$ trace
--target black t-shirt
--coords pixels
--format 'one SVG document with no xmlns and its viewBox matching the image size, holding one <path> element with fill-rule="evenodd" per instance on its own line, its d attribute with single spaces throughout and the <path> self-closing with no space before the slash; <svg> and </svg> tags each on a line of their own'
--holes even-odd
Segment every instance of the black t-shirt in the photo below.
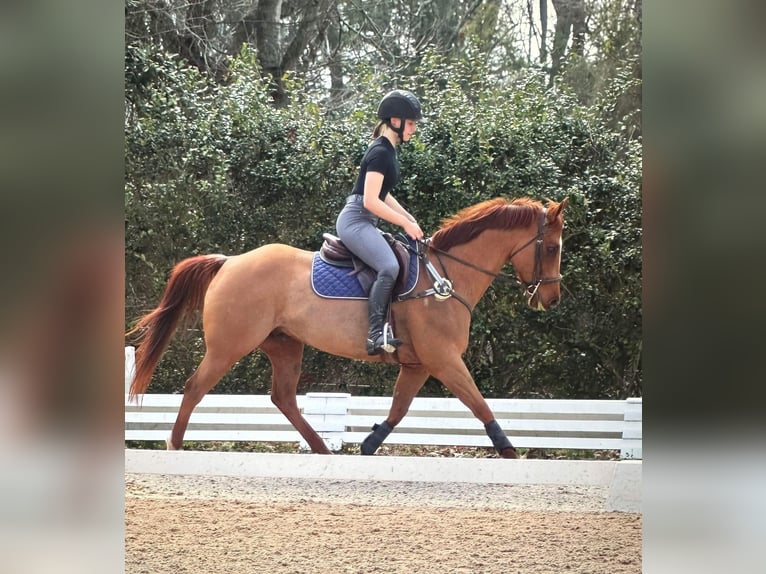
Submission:
<svg viewBox="0 0 766 574">
<path fill-rule="evenodd" d="M 398 182 L 400 177 L 400 170 L 395 148 L 386 137 L 382 136 L 374 140 L 368 148 L 361 162 L 359 174 L 353 189 L 353 194 L 364 195 L 364 188 L 367 171 L 378 172 L 384 174 L 383 182 L 379 198 L 384 201 L 388 194 Z"/>
</svg>

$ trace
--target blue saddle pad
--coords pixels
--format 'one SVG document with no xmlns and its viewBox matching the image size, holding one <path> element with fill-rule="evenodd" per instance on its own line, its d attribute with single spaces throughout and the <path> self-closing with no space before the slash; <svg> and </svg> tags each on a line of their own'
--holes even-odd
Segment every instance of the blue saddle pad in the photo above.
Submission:
<svg viewBox="0 0 766 574">
<path fill-rule="evenodd" d="M 340 267 L 328 264 L 319 257 L 319 252 L 314 252 L 311 274 L 311 286 L 315 293 L 321 297 L 343 299 L 368 299 L 368 294 L 362 286 L 356 275 L 352 275 L 354 268 L 346 267 Z M 409 276 L 407 284 L 401 292 L 395 291 L 394 296 L 407 295 L 413 290 L 418 280 L 419 269 L 417 253 L 412 252 L 409 259 Z M 407 237 L 411 249 L 415 250 L 415 242 Z"/>
</svg>

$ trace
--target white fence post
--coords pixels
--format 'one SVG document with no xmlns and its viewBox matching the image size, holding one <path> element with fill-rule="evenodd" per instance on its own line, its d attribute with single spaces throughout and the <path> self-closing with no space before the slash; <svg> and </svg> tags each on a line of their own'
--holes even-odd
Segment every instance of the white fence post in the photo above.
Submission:
<svg viewBox="0 0 766 574">
<path fill-rule="evenodd" d="M 130 386 L 135 375 L 135 348 L 132 346 L 125 346 L 125 394 L 129 394 Z"/>
<path fill-rule="evenodd" d="M 303 414 L 309 424 L 314 428 L 330 450 L 337 451 L 343 447 L 343 438 L 346 428 L 346 422 L 350 393 L 334 393 L 310 392 L 305 395 Z M 300 444 L 300 450 L 310 450 L 309 445 L 301 437 Z"/>
<path fill-rule="evenodd" d="M 621 459 L 642 459 L 642 398 L 626 398 L 622 438 L 622 444 L 620 456 Z"/>
</svg>

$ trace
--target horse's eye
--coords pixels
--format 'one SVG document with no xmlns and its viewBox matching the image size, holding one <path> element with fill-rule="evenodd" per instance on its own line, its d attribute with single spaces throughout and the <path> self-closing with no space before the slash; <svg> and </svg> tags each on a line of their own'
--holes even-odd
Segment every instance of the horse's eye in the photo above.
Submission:
<svg viewBox="0 0 766 574">
<path fill-rule="evenodd" d="M 546 247 L 546 250 L 549 255 L 553 255 L 557 254 L 559 250 L 559 246 L 557 245 L 550 245 Z"/>
</svg>

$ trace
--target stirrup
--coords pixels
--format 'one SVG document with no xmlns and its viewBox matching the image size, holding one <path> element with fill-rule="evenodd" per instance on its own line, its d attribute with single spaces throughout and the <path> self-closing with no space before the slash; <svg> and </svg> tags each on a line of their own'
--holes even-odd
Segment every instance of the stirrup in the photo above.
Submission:
<svg viewBox="0 0 766 574">
<path fill-rule="evenodd" d="M 389 323 L 385 323 L 384 327 L 382 332 L 367 339 L 367 350 L 369 355 L 376 355 L 383 351 L 389 353 L 393 353 L 402 342 L 394 337 Z"/>
<path fill-rule="evenodd" d="M 401 345 L 402 342 L 398 339 L 394 337 L 392 329 L 389 323 L 386 322 L 383 329 L 381 349 L 388 353 L 392 353 L 395 352 L 396 348 Z"/>
</svg>

